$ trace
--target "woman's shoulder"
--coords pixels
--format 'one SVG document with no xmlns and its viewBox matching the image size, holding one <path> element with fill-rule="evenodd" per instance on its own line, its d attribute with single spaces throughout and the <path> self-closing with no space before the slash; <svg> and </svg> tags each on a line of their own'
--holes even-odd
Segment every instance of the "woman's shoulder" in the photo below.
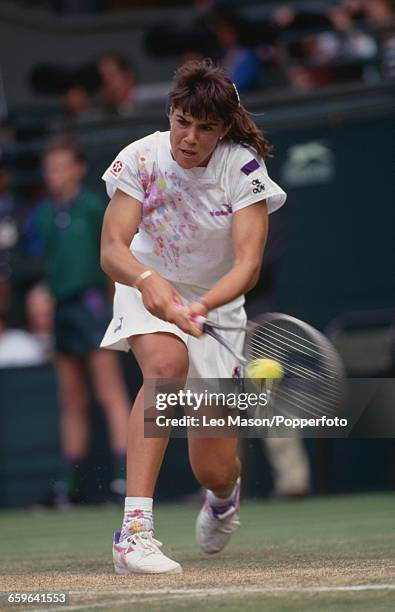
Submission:
<svg viewBox="0 0 395 612">
<path fill-rule="evenodd" d="M 223 150 L 222 156 L 225 162 L 224 167 L 234 178 L 239 172 L 247 175 L 254 170 L 261 166 L 266 169 L 265 162 L 258 154 L 255 149 L 247 145 L 230 141 L 227 141 L 222 144 Z"/>
</svg>

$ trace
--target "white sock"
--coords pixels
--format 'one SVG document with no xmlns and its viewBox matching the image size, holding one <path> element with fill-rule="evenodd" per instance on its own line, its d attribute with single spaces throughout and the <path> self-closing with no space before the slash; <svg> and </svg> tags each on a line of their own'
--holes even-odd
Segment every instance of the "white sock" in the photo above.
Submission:
<svg viewBox="0 0 395 612">
<path fill-rule="evenodd" d="M 211 490 L 207 490 L 207 498 L 210 506 L 214 507 L 220 507 L 228 505 L 235 496 L 236 490 L 239 485 L 239 481 L 237 480 L 231 493 L 226 497 L 219 497 L 214 494 Z"/>
<path fill-rule="evenodd" d="M 121 541 L 133 534 L 143 531 L 154 531 L 153 515 L 152 513 L 153 499 L 145 497 L 125 497 L 125 503 L 124 514 L 120 538 Z"/>
</svg>

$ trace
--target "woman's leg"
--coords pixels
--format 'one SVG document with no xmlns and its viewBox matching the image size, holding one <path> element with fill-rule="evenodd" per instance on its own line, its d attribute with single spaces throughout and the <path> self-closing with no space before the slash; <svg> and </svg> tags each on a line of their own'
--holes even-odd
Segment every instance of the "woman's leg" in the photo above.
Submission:
<svg viewBox="0 0 395 612">
<path fill-rule="evenodd" d="M 152 538 L 153 527 L 152 510 L 153 494 L 166 447 L 168 442 L 168 437 L 152 438 L 144 438 L 144 388 L 142 388 L 136 399 L 129 420 L 127 446 L 127 496 L 125 502 L 125 509 L 121 533 L 115 537 L 113 548 L 113 556 L 115 571 L 120 574 L 135 573 L 178 573 L 182 571 L 179 564 L 165 556 Z M 186 379 L 189 361 L 186 346 L 176 335 L 165 333 L 155 333 L 136 336 L 129 339 L 129 343 L 142 371 L 144 379 Z"/>
<path fill-rule="evenodd" d="M 240 474 L 241 468 L 240 461 L 236 453 L 238 441 L 237 438 L 202 438 L 194 437 L 189 439 L 189 454 L 191 466 L 194 474 L 200 484 L 205 488 L 211 491 L 219 498 L 227 498 L 232 492 L 236 482 Z"/>
<path fill-rule="evenodd" d="M 240 525 L 239 516 L 240 474 L 240 461 L 236 454 L 237 438 L 208 439 L 190 438 L 189 443 L 189 450 L 191 465 L 196 478 L 207 490 L 206 500 L 198 516 L 196 524 L 196 540 L 203 551 L 209 554 L 216 553 L 222 550 L 229 541 L 232 535 Z"/>
<path fill-rule="evenodd" d="M 144 438 L 144 388 L 141 388 L 137 397 L 129 418 L 127 446 L 127 495 L 135 497 L 152 497 L 168 441 L 168 437 L 154 438 Z M 166 333 L 156 333 L 136 336 L 129 339 L 129 343 L 143 374 L 143 379 L 185 379 L 188 371 L 189 362 L 187 349 L 183 341 L 175 335 Z"/>
</svg>

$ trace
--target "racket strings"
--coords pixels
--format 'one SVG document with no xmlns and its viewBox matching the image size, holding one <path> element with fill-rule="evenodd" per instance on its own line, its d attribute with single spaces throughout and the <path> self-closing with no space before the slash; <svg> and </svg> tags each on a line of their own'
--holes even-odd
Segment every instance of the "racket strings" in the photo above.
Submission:
<svg viewBox="0 0 395 612">
<path fill-rule="evenodd" d="M 312 389 L 310 394 L 300 390 L 296 390 L 295 378 L 289 390 L 287 385 L 282 382 L 278 390 L 276 387 L 276 382 L 274 388 L 277 398 L 280 396 L 284 399 L 284 397 L 290 399 L 289 403 L 291 404 L 293 409 L 298 408 L 300 411 L 314 416 L 327 414 L 328 410 L 332 412 L 333 398 L 333 394 L 329 394 L 326 399 L 319 399 L 317 396 L 317 389 Z M 320 393 L 323 391 L 320 388 Z"/>
<path fill-rule="evenodd" d="M 316 344 L 302 336 L 270 323 L 266 325 L 272 326 L 286 333 L 298 338 L 298 342 L 283 333 L 282 334 L 276 331 L 274 331 L 265 327 L 261 327 L 255 330 L 255 334 L 264 338 L 269 337 L 272 333 L 272 339 L 276 342 L 278 342 L 288 347 L 295 348 L 295 350 L 302 350 L 303 354 L 307 355 L 311 354 L 311 356 L 317 355 L 322 360 L 323 355 L 329 359 L 332 359 L 332 350 L 322 347 L 318 350 Z M 327 370 L 336 372 L 336 370 L 328 366 Z M 309 345 L 314 346 L 314 349 L 308 346 Z"/>
<path fill-rule="evenodd" d="M 336 387 L 324 389 L 318 381 L 312 389 L 310 384 L 308 389 L 306 379 L 300 380 L 293 379 L 289 380 L 284 379 L 275 385 L 273 390 L 277 407 L 281 407 L 282 414 L 294 414 L 297 409 L 300 413 L 314 416 L 325 415 L 329 413 L 336 413 L 336 405 L 341 396 Z M 304 391 L 299 388 L 303 385 Z M 287 405 L 291 411 L 287 411 Z"/>
<path fill-rule="evenodd" d="M 290 398 L 290 402 L 293 408 L 295 407 L 299 408 L 304 412 L 308 413 L 315 416 L 318 414 L 322 415 L 327 414 L 328 410 L 332 410 L 332 401 L 321 401 L 316 397 L 313 398 L 305 393 L 300 391 L 296 391 L 293 385 L 291 392 L 288 392 L 286 387 L 281 388 L 280 392 L 282 396 Z"/>
<path fill-rule="evenodd" d="M 289 351 L 281 350 L 277 350 L 277 345 L 270 342 L 255 342 L 253 346 L 251 346 L 251 353 L 253 354 L 253 358 L 268 357 L 276 357 L 287 371 L 300 377 L 304 377 L 314 379 L 327 377 L 325 378 L 332 379 L 331 375 L 324 372 L 318 373 L 297 363 Z M 274 348 L 266 348 L 269 346 Z M 298 360 L 300 360 L 300 355 Z"/>
<path fill-rule="evenodd" d="M 328 370 L 337 373 L 336 367 L 332 367 L 333 357 L 333 352 L 329 349 L 322 347 L 317 348 L 316 344 L 314 345 L 311 341 L 300 335 L 290 332 L 293 336 L 297 336 L 299 341 L 297 342 L 293 339 L 285 335 L 269 329 L 265 325 L 255 329 L 249 343 L 251 346 L 255 344 L 259 345 L 260 341 L 264 346 L 270 338 L 271 344 L 280 350 L 285 346 L 289 355 L 290 349 L 294 349 L 297 353 L 299 358 L 303 355 L 306 360 L 310 361 L 313 359 L 317 360 L 315 356 L 319 357 L 319 363 L 325 362 L 327 372 Z M 285 329 L 275 325 L 276 328 L 281 329 L 284 333 L 289 331 Z M 315 350 L 307 345 L 313 344 Z"/>
<path fill-rule="evenodd" d="M 265 320 L 265 324 L 255 328 L 248 339 L 247 346 L 247 358 L 273 358 L 280 362 L 284 369 L 285 378 L 275 385 L 276 405 L 280 403 L 284 414 L 294 414 L 295 408 L 306 415 L 314 416 L 325 415 L 336 410 L 337 401 L 341 396 L 341 391 L 338 384 L 339 372 L 334 354 L 330 347 L 325 346 L 289 329 Z"/>
<path fill-rule="evenodd" d="M 295 361 L 294 355 L 271 342 L 260 342 L 254 341 L 250 347 L 248 357 L 252 356 L 253 359 L 265 357 L 271 358 L 275 357 L 283 366 L 286 373 L 290 373 L 296 375 L 296 377 L 304 377 L 312 380 L 327 378 L 329 383 L 333 378 L 333 376 L 325 372 L 317 372 L 310 368 L 305 367 Z M 300 361 L 300 354 L 299 356 L 298 361 Z"/>
<path fill-rule="evenodd" d="M 282 365 L 286 374 L 293 374 L 298 379 L 302 378 L 313 383 L 318 381 L 323 387 L 326 382 L 326 386 L 331 387 L 335 384 L 335 378 L 325 372 L 318 372 L 310 368 L 304 367 L 297 363 L 295 364 L 294 355 L 284 350 L 276 350 L 276 345 L 272 343 L 265 343 L 259 342 L 250 346 L 250 351 L 253 358 L 260 358 L 264 357 L 271 358 L 275 357 Z"/>
<path fill-rule="evenodd" d="M 265 327 L 273 327 L 280 330 L 281 332 L 285 332 L 289 334 L 290 335 L 294 336 L 299 340 L 303 337 L 298 333 L 293 332 L 285 327 L 284 325 L 280 326 L 268 321 L 265 322 Z M 316 342 L 314 342 L 303 336 L 304 346 L 308 344 L 311 344 L 316 352 L 321 353 L 321 351 L 318 351 Z M 260 326 L 261 329 L 264 329 L 264 326 Z"/>
</svg>

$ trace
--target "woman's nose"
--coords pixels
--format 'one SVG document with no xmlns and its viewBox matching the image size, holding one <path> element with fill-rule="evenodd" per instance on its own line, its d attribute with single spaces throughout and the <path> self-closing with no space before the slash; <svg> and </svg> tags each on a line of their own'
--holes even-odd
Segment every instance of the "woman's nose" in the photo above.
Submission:
<svg viewBox="0 0 395 612">
<path fill-rule="evenodd" d="M 184 140 L 191 144 L 195 143 L 197 140 L 197 132 L 195 128 L 190 128 Z"/>
</svg>

